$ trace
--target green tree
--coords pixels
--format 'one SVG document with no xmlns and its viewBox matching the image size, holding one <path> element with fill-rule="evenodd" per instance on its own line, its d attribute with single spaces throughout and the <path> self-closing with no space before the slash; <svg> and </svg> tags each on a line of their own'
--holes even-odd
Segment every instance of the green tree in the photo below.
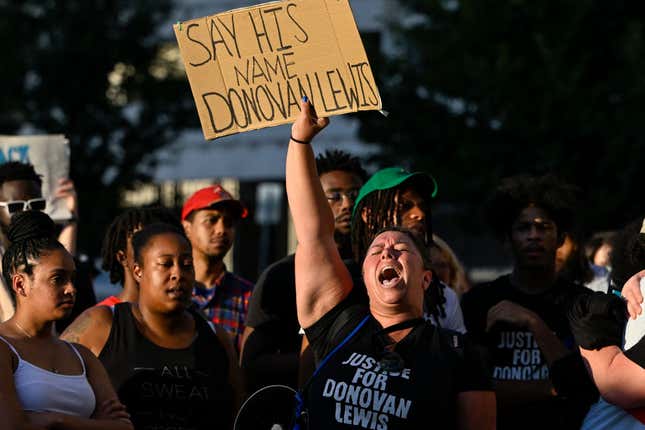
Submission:
<svg viewBox="0 0 645 430">
<path fill-rule="evenodd" d="M 361 115 L 361 135 L 368 141 L 382 144 L 381 162 L 390 164 L 414 159 L 412 167 L 432 172 L 439 180 L 441 198 L 457 203 L 472 213 L 473 206 L 479 206 L 501 177 L 522 173 L 553 172 L 581 187 L 584 191 L 583 220 L 587 228 L 599 229 L 617 226 L 629 219 L 645 212 L 642 168 L 645 164 L 645 123 L 642 118 L 645 107 L 645 3 L 628 1 L 572 0 L 482 2 L 474 0 L 398 0 L 406 18 L 397 17 L 389 25 L 395 48 L 377 72 L 385 109 L 392 112 L 387 120 L 375 115 Z"/>
<path fill-rule="evenodd" d="M 9 134 L 19 132 L 64 133 L 70 139 L 72 156 L 71 177 L 75 181 L 80 200 L 81 222 L 80 248 L 91 253 L 97 252 L 106 225 L 115 213 L 120 190 L 138 180 L 145 180 L 156 161 L 155 151 L 171 142 L 183 128 L 196 125 L 197 118 L 185 75 L 178 64 L 176 45 L 170 31 L 167 38 L 160 36 L 163 26 L 169 26 L 170 0 L 78 0 L 56 1 L 28 0 L 0 1 L 0 36 L 3 59 L 0 69 L 0 80 L 3 84 L 3 94 L 0 100 L 0 133 Z"/>
</svg>

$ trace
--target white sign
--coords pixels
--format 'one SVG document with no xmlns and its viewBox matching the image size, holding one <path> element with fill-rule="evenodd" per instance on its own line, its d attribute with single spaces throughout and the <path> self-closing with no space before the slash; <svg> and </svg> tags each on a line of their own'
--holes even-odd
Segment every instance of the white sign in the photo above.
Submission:
<svg viewBox="0 0 645 430">
<path fill-rule="evenodd" d="M 47 199 L 47 214 L 56 221 L 62 221 L 72 218 L 63 200 L 53 198 L 59 179 L 65 179 L 69 177 L 70 154 L 69 141 L 62 135 L 5 136 L 0 134 L 0 164 L 12 161 L 32 164 L 37 174 L 41 175 L 43 180 L 42 189 L 43 197 Z"/>
</svg>

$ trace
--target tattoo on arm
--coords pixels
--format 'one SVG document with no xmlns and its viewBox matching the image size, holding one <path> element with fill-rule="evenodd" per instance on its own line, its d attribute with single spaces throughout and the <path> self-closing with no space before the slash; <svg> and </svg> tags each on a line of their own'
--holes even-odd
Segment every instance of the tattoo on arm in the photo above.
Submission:
<svg viewBox="0 0 645 430">
<path fill-rule="evenodd" d="M 93 320 L 91 313 L 84 312 L 70 325 L 66 329 L 62 334 L 60 338 L 69 342 L 76 343 L 80 343 L 81 338 L 92 324 Z"/>
</svg>

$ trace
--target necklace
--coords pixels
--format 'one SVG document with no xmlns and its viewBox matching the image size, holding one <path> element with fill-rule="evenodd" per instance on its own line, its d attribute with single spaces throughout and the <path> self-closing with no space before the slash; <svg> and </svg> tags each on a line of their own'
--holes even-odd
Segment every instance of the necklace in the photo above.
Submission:
<svg viewBox="0 0 645 430">
<path fill-rule="evenodd" d="M 23 327 L 16 321 L 13 321 L 17 328 L 19 328 L 27 338 L 27 339 L 31 339 L 33 336 Z M 59 373 L 59 370 L 55 367 L 54 366 L 50 366 L 50 371 L 57 374 Z"/>
<path fill-rule="evenodd" d="M 28 339 L 32 338 L 33 336 L 24 328 L 16 321 L 14 321 L 14 323 L 16 326 L 18 328 L 26 335 Z"/>
</svg>

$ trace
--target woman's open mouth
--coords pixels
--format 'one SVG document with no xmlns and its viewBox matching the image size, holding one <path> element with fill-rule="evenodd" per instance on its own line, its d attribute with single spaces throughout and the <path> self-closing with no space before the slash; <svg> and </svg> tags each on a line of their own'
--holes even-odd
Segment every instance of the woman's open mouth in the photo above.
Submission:
<svg viewBox="0 0 645 430">
<path fill-rule="evenodd" d="M 392 265 L 388 265 L 381 268 L 378 276 L 378 280 L 381 285 L 386 288 L 392 288 L 396 286 L 400 282 L 401 278 L 400 274 L 399 269 Z"/>
</svg>

